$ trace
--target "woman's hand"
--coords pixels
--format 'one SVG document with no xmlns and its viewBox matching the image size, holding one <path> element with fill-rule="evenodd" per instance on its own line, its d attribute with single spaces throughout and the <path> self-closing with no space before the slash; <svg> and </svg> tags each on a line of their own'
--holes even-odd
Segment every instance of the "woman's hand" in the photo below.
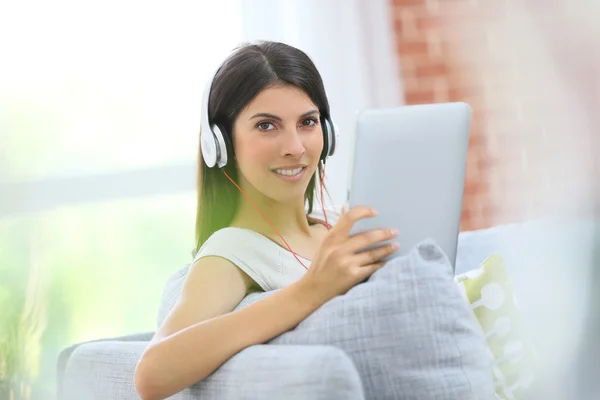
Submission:
<svg viewBox="0 0 600 400">
<path fill-rule="evenodd" d="M 323 303 L 338 295 L 343 294 L 357 284 L 363 281 L 379 268 L 386 263 L 379 260 L 395 252 L 398 247 L 395 243 L 380 246 L 370 250 L 362 251 L 368 247 L 392 239 L 399 234 L 391 229 L 381 229 L 369 231 L 350 236 L 348 236 L 353 226 L 358 220 L 375 216 L 377 211 L 365 206 L 359 206 L 351 209 L 346 213 L 342 213 L 337 223 L 327 234 L 315 256 L 310 267 L 305 275 L 301 278 L 312 293 L 318 296 Z"/>
</svg>

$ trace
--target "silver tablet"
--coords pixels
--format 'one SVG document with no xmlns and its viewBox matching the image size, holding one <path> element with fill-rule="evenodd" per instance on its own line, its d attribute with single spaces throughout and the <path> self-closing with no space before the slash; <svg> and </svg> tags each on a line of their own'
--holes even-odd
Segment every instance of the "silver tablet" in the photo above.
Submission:
<svg viewBox="0 0 600 400">
<path fill-rule="evenodd" d="M 379 228 L 396 228 L 400 233 L 396 240 L 401 247 L 392 257 L 408 253 L 413 246 L 424 239 L 433 239 L 446 254 L 454 268 L 461 216 L 468 143 L 472 109 L 465 103 L 441 103 L 437 104 L 402 106 L 397 108 L 365 110 L 359 114 L 356 127 L 354 156 L 351 162 L 351 172 L 347 202 L 349 207 L 364 205 L 372 207 L 379 212 L 378 216 L 358 221 L 354 226 L 352 234 Z"/>
</svg>

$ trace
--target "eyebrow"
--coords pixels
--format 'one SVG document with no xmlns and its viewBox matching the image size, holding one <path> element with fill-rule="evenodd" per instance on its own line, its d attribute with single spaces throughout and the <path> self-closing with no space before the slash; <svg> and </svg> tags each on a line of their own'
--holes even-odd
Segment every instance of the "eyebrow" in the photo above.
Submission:
<svg viewBox="0 0 600 400">
<path fill-rule="evenodd" d="M 261 117 L 268 118 L 270 118 L 278 121 L 282 121 L 281 117 L 278 116 L 273 114 L 267 113 L 258 113 L 253 115 L 253 116 L 248 119 L 253 119 Z M 303 118 L 308 116 L 314 114 L 318 113 L 319 111 L 315 109 L 316 110 L 311 110 L 301 115 L 300 118 Z"/>
</svg>

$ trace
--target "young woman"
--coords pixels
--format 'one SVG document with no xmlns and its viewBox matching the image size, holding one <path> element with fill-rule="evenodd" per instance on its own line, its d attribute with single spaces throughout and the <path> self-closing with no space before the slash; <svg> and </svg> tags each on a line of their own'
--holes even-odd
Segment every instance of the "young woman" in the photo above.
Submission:
<svg viewBox="0 0 600 400">
<path fill-rule="evenodd" d="M 368 207 L 355 207 L 345 213 L 324 215 L 325 222 L 311 217 L 318 173 L 323 177 L 324 162 L 331 151 L 330 111 L 322 80 L 314 64 L 304 52 L 282 43 L 261 42 L 241 46 L 226 59 L 214 77 L 205 96 L 207 102 L 201 134 L 201 146 L 198 167 L 198 203 L 196 223 L 196 253 L 177 303 L 160 327 L 138 364 L 135 373 L 135 387 L 142 399 L 163 399 L 181 391 L 211 374 L 232 356 L 251 345 L 264 343 L 295 326 L 326 302 L 366 279 L 384 264 L 376 261 L 396 251 L 396 245 L 385 245 L 366 252 L 361 249 L 393 238 L 398 234 L 389 228 L 351 236 L 349 232 L 356 221 L 373 216 L 377 213 Z M 249 292 L 282 289 L 242 310 L 232 311 Z M 219 142 L 211 132 L 219 130 L 222 134 L 222 153 L 208 150 Z"/>
</svg>

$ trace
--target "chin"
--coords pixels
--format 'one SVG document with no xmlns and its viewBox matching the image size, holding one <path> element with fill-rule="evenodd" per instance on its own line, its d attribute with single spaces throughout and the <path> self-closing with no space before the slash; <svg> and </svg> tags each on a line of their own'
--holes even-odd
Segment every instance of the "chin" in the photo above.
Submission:
<svg viewBox="0 0 600 400">
<path fill-rule="evenodd" d="M 280 187 L 272 189 L 271 192 L 272 196 L 270 196 L 271 198 L 279 203 L 284 204 L 291 205 L 300 203 L 304 204 L 304 198 L 308 185 L 299 185 L 292 189 L 284 190 Z"/>
<path fill-rule="evenodd" d="M 295 182 L 286 182 L 277 177 L 274 172 L 269 172 L 269 178 L 264 183 L 269 182 L 267 187 L 263 186 L 263 190 L 258 190 L 276 202 L 283 204 L 295 204 L 300 203 L 304 204 L 304 197 L 310 182 L 316 171 L 316 164 L 314 167 L 308 166 L 304 172 L 304 176 Z"/>
<path fill-rule="evenodd" d="M 278 202 L 282 204 L 286 204 L 291 205 L 300 203 L 304 204 L 304 196 L 306 192 L 306 186 L 302 188 L 298 188 L 298 190 L 288 191 L 286 193 L 282 193 L 280 190 L 276 192 L 272 198 Z"/>
</svg>

